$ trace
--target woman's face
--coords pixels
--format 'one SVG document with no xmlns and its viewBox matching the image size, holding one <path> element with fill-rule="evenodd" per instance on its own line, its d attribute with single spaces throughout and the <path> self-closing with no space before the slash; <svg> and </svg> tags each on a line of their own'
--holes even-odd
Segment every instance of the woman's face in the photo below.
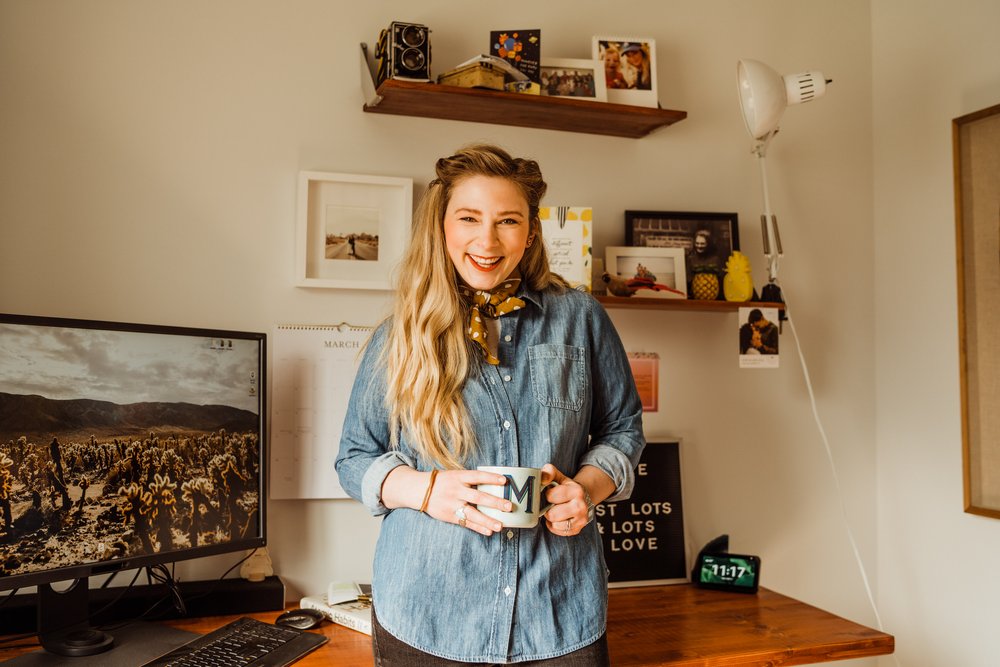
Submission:
<svg viewBox="0 0 1000 667">
<path fill-rule="evenodd" d="M 444 234 L 448 253 L 459 274 L 468 285 L 478 290 L 491 290 L 508 277 L 518 265 L 527 247 L 530 230 L 529 209 L 528 202 L 514 183 L 504 178 L 477 175 L 464 178 L 454 186 L 444 217 Z"/>
</svg>

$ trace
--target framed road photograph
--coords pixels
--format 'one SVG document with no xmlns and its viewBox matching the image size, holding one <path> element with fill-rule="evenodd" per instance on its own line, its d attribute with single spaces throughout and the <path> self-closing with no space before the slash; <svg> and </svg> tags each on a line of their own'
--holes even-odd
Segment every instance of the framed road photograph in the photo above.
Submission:
<svg viewBox="0 0 1000 667">
<path fill-rule="evenodd" d="M 603 71 L 599 60 L 542 58 L 540 75 L 541 81 L 541 96 L 569 97 L 602 102 L 607 102 L 607 93 Z"/>
<path fill-rule="evenodd" d="M 1000 104 L 954 119 L 952 123 L 955 177 L 957 249 L 957 266 L 963 449 L 964 500 L 966 512 L 1000 519 L 1000 412 L 996 408 L 1000 400 L 1000 307 Z"/>
<path fill-rule="evenodd" d="M 734 213 L 665 211 L 641 211 L 625 210 L 625 233 L 626 245 L 640 247 L 665 247 L 680 248 L 684 250 L 686 261 L 686 283 L 690 287 L 693 276 L 696 272 L 708 270 L 714 271 L 722 278 L 727 260 L 733 251 L 739 250 L 738 215 Z"/>
<path fill-rule="evenodd" d="M 409 239 L 412 213 L 412 179 L 404 178 L 304 171 L 299 174 L 296 266 L 298 286 L 382 290 L 391 290 L 391 274 Z"/>
<path fill-rule="evenodd" d="M 592 58 L 601 62 L 604 71 L 608 102 L 657 108 L 658 104 L 655 70 L 655 42 L 651 38 L 620 36 L 599 36 L 592 37 Z"/>
<path fill-rule="evenodd" d="M 626 288 L 635 290 L 632 296 L 647 298 L 676 299 L 684 299 L 687 295 L 685 279 L 685 258 L 683 248 L 646 248 L 609 246 L 605 248 L 606 256 L 606 271 L 623 284 Z"/>
</svg>

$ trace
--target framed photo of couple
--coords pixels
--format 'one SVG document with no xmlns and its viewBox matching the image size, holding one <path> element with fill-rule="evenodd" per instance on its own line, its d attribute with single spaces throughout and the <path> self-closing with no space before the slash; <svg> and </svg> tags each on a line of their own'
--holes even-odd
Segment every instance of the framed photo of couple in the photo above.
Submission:
<svg viewBox="0 0 1000 667">
<path fill-rule="evenodd" d="M 603 65 L 608 102 L 656 108 L 658 104 L 655 70 L 655 41 L 649 38 L 629 36 L 605 36 L 597 35 L 592 38 L 592 57 Z"/>
</svg>

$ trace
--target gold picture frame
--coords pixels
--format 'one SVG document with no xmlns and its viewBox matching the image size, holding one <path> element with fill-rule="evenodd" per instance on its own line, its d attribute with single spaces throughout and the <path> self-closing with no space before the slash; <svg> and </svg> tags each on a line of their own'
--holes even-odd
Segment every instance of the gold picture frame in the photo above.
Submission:
<svg viewBox="0 0 1000 667">
<path fill-rule="evenodd" d="M 994 409 L 1000 399 L 1000 313 L 1000 104 L 953 119 L 952 123 L 956 211 L 956 239 L 963 451 L 964 504 L 966 512 L 1000 519 L 1000 411 Z"/>
</svg>

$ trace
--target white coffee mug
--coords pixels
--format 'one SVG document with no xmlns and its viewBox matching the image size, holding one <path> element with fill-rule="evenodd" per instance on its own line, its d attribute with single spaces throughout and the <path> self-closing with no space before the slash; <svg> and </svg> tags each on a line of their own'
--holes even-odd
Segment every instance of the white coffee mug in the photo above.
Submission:
<svg viewBox="0 0 1000 667">
<path fill-rule="evenodd" d="M 507 483 L 503 485 L 480 484 L 476 488 L 486 493 L 509 500 L 513 506 L 512 511 L 504 512 L 492 507 L 477 505 L 479 511 L 501 522 L 504 527 L 519 528 L 534 528 L 552 505 L 545 501 L 544 492 L 558 483 L 553 481 L 543 487 L 541 483 L 542 474 L 539 468 L 495 466 L 478 466 L 477 470 L 498 474 L 507 478 Z"/>
</svg>

